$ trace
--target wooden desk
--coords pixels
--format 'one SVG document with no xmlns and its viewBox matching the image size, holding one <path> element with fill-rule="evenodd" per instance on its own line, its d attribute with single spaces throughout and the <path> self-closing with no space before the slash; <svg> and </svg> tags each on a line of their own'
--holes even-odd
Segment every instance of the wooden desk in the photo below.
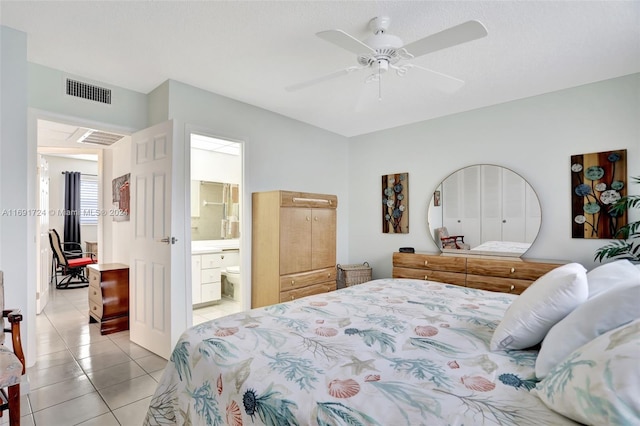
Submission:
<svg viewBox="0 0 640 426">
<path fill-rule="evenodd" d="M 129 329 L 129 266 L 112 262 L 111 264 L 92 264 L 87 266 L 89 282 L 89 322 L 100 322 L 100 334 L 108 334 Z"/>
</svg>

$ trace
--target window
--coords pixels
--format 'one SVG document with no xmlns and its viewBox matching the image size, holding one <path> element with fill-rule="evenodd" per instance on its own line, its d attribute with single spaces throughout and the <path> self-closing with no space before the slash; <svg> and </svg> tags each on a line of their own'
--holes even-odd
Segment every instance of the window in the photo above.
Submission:
<svg viewBox="0 0 640 426">
<path fill-rule="evenodd" d="M 80 184 L 80 208 L 81 212 L 80 217 L 80 225 L 97 225 L 98 221 L 98 183 L 97 176 L 94 176 L 82 174 Z"/>
</svg>

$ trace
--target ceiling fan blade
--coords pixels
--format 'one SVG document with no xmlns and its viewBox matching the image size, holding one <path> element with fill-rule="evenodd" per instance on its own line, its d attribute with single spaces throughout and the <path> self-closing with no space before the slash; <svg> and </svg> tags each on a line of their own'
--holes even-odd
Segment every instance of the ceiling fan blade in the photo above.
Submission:
<svg viewBox="0 0 640 426">
<path fill-rule="evenodd" d="M 375 50 L 352 36 L 341 30 L 328 30 L 316 33 L 317 36 L 340 47 L 356 54 L 371 53 L 375 53 Z"/>
<path fill-rule="evenodd" d="M 299 90 L 315 84 L 319 83 L 348 74 L 361 69 L 365 67 L 352 66 L 348 68 L 336 71 L 329 74 L 296 84 L 285 87 L 285 90 L 291 92 Z"/>
<path fill-rule="evenodd" d="M 424 76 L 431 86 L 444 92 L 452 93 L 464 86 L 465 82 L 457 78 L 413 64 L 405 64 L 404 67 L 418 69 L 424 72 L 423 76 Z"/>
<path fill-rule="evenodd" d="M 439 50 L 481 38 L 488 34 L 486 29 L 483 24 L 478 21 L 472 20 L 444 30 L 421 39 L 405 45 L 404 49 L 414 57 L 421 56 Z"/>
</svg>

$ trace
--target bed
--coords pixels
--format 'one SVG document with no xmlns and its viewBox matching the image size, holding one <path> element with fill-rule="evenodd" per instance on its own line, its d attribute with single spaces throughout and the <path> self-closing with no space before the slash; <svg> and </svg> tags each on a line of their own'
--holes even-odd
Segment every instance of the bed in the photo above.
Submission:
<svg viewBox="0 0 640 426">
<path fill-rule="evenodd" d="M 483 254 L 492 255 L 496 255 L 508 257 L 519 257 L 525 253 L 530 247 L 531 243 L 504 241 L 487 241 L 479 245 L 470 249 L 471 254 L 485 255 Z"/>
<path fill-rule="evenodd" d="M 378 279 L 360 285 L 232 315 L 195 326 L 185 332 L 178 341 L 152 399 L 145 420 L 146 425 L 192 424 L 197 425 L 467 425 L 487 424 L 508 425 L 568 425 L 576 423 L 550 409 L 531 391 L 536 385 L 535 375 L 536 349 L 490 351 L 489 345 L 495 330 L 508 308 L 518 296 L 420 280 L 402 279 Z"/>
</svg>

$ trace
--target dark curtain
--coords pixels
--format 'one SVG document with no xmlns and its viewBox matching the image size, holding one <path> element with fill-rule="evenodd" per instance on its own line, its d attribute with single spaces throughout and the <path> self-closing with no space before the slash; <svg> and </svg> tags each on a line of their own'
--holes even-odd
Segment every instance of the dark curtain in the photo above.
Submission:
<svg viewBox="0 0 640 426">
<path fill-rule="evenodd" d="M 65 176 L 65 202 L 64 207 L 65 211 L 64 220 L 64 243 L 76 243 L 81 244 L 80 227 L 80 182 L 81 172 L 64 172 Z M 70 245 L 66 245 L 65 250 L 74 251 L 82 251 L 80 246 Z"/>
</svg>

